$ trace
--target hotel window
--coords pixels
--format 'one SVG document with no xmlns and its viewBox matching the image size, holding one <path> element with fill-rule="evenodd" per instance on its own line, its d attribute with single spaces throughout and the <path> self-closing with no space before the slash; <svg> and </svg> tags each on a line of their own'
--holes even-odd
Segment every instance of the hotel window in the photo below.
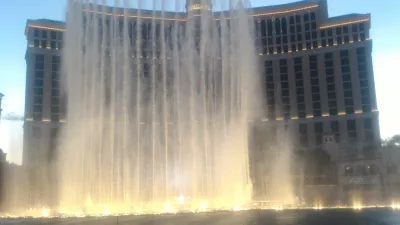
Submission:
<svg viewBox="0 0 400 225">
<path fill-rule="evenodd" d="M 322 140 L 323 126 L 322 122 L 317 122 L 313 124 L 315 125 L 314 126 L 315 138 L 316 146 L 320 146 L 322 144 Z"/>
<path fill-rule="evenodd" d="M 327 87 L 328 103 L 329 115 L 336 115 L 338 114 L 337 107 L 336 90 L 335 83 L 334 66 L 333 53 L 326 53 L 325 52 L 324 57 L 325 70 Z"/>
<path fill-rule="evenodd" d="M 356 49 L 357 56 L 358 74 L 360 84 L 361 104 L 363 113 L 364 112 L 371 112 L 371 107 L 369 87 L 369 83 L 367 65 L 365 52 L 365 48 L 361 47 Z"/>
<path fill-rule="evenodd" d="M 50 47 L 52 50 L 56 49 L 57 45 L 56 41 L 51 41 L 50 43 Z"/>
<path fill-rule="evenodd" d="M 349 54 L 348 50 L 344 50 L 340 51 L 341 64 L 342 82 L 344 92 L 344 96 L 345 108 L 346 114 L 353 114 L 354 112 L 354 108 L 352 90 L 352 83 L 350 71 Z"/>
<path fill-rule="evenodd" d="M 337 121 L 331 121 L 330 125 L 331 129 L 331 131 L 335 136 L 336 143 L 337 141 L 339 144 L 340 140 L 340 131 L 339 122 Z"/>
<path fill-rule="evenodd" d="M 262 37 L 266 37 L 267 35 L 266 24 L 265 20 L 261 20 L 260 24 L 261 28 L 260 27 L 261 35 Z"/>
<path fill-rule="evenodd" d="M 47 48 L 47 40 L 41 40 L 41 48 Z"/>
<path fill-rule="evenodd" d="M 352 27 L 352 31 L 353 33 L 358 32 L 358 25 L 357 24 L 353 24 Z"/>
<path fill-rule="evenodd" d="M 56 38 L 57 40 L 57 32 L 55 31 L 51 31 L 50 33 L 51 39 L 55 40 Z"/>
<path fill-rule="evenodd" d="M 346 123 L 347 132 L 348 138 L 348 142 L 350 143 L 354 143 L 357 137 L 356 126 L 356 120 L 354 119 L 350 120 L 347 120 Z"/>
<path fill-rule="evenodd" d="M 311 89 L 312 95 L 318 96 L 318 98 L 313 98 L 313 116 L 315 117 L 319 117 L 323 114 L 321 113 L 320 96 L 319 79 L 318 74 L 318 66 L 317 55 L 313 55 L 309 56 L 309 62 L 310 74 L 313 73 L 311 80 L 310 79 Z"/>
<path fill-rule="evenodd" d="M 59 111 L 60 104 L 60 82 L 59 78 L 60 70 L 60 63 L 61 61 L 60 56 L 53 55 L 55 56 L 52 56 L 52 77 L 51 86 L 52 90 L 51 107 L 51 120 L 55 122 L 59 122 L 59 118 L 60 110 Z"/>
<path fill-rule="evenodd" d="M 294 62 L 295 80 L 296 88 L 297 102 L 298 118 L 303 119 L 301 118 L 306 118 L 304 95 L 304 87 L 303 70 L 303 66 L 302 68 L 303 62 L 302 57 L 296 57 L 298 58 L 294 58 Z"/>
<path fill-rule="evenodd" d="M 40 30 L 36 29 L 34 29 L 34 37 L 36 38 L 40 38 Z"/>
<path fill-rule="evenodd" d="M 299 134 L 299 141 L 301 146 L 305 148 L 308 147 L 308 142 L 307 129 L 307 125 L 306 123 L 303 123 L 299 124 L 298 130 Z"/>
<path fill-rule="evenodd" d="M 275 96 L 274 83 L 273 66 L 272 61 L 269 60 L 264 62 L 264 66 L 266 82 L 267 90 L 267 98 L 268 116 L 267 114 L 268 119 L 273 120 L 277 119 L 276 118 L 275 109 Z"/>
<path fill-rule="evenodd" d="M 374 141 L 374 135 L 373 122 L 372 118 L 365 118 L 363 121 L 364 129 L 364 133 L 365 133 L 364 137 L 365 141 Z"/>
<path fill-rule="evenodd" d="M 311 20 L 314 21 L 316 20 L 316 16 L 315 12 L 311 12 Z"/>
<path fill-rule="evenodd" d="M 43 96 L 43 86 L 44 80 L 43 82 L 44 74 L 44 55 L 40 54 L 36 54 L 38 55 L 35 55 L 35 67 L 33 95 L 34 100 L 33 103 L 33 119 L 36 121 L 41 121 L 42 119 Z"/>
<path fill-rule="evenodd" d="M 47 32 L 48 31 L 44 30 L 42 32 L 42 37 L 43 39 L 47 39 Z"/>
<path fill-rule="evenodd" d="M 270 19 L 268 20 L 267 21 L 267 32 L 268 36 L 272 36 L 273 34 L 273 27 L 272 20 Z"/>
<path fill-rule="evenodd" d="M 281 59 L 280 61 L 279 59 L 280 71 L 281 93 L 282 109 L 283 116 L 285 120 L 289 120 L 291 117 L 290 102 L 289 97 L 290 99 L 289 90 L 289 84 L 288 75 L 287 60 L 285 59 Z"/>
</svg>

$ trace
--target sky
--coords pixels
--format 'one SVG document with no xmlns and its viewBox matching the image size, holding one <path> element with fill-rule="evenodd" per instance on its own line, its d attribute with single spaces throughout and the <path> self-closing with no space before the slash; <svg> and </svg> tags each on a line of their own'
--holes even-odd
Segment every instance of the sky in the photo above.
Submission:
<svg viewBox="0 0 400 225">
<path fill-rule="evenodd" d="M 380 110 L 380 125 L 382 139 L 400 133 L 400 108 L 395 96 L 400 96 L 400 71 L 397 65 L 400 61 L 400 18 L 396 17 L 399 13 L 400 0 L 328 0 L 329 16 L 336 16 L 351 13 L 371 13 L 371 37 L 373 41 L 373 61 L 379 112 Z M 3 114 L 12 113 L 23 115 L 24 107 L 25 80 L 26 72 L 25 53 L 27 45 L 24 31 L 27 19 L 39 19 L 43 18 L 57 20 L 64 20 L 66 0 L 0 0 L 0 27 L 2 31 L 0 37 L 0 92 L 5 94 L 2 105 Z M 0 148 L 7 152 L 9 161 L 20 163 L 22 149 L 22 122 L 18 121 L 11 122 L 3 120 L 0 125 Z M 250 0 L 253 6 L 273 5 L 294 2 L 293 0 Z M 130 0 L 134 6 L 135 0 Z M 174 0 L 168 0 L 171 4 Z"/>
</svg>

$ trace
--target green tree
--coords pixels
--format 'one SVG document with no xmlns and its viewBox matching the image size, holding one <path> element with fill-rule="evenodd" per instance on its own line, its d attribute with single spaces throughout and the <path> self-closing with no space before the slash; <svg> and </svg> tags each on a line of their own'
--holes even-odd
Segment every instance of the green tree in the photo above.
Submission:
<svg viewBox="0 0 400 225">
<path fill-rule="evenodd" d="M 387 147 L 391 146 L 389 147 L 400 147 L 400 134 L 396 134 L 398 135 L 395 135 L 382 141 L 383 146 Z"/>
</svg>

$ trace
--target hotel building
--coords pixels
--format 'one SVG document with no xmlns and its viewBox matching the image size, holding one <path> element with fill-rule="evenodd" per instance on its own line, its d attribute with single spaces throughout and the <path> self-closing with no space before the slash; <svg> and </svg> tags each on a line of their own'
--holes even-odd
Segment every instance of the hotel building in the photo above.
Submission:
<svg viewBox="0 0 400 225">
<path fill-rule="evenodd" d="M 354 176 L 361 177 L 363 181 L 358 185 L 379 185 L 380 173 L 369 168 L 379 166 L 379 155 L 374 153 L 380 146 L 379 123 L 372 62 L 372 41 L 370 37 L 370 14 L 351 14 L 329 18 L 327 0 L 305 0 L 289 4 L 252 8 L 250 14 L 254 19 L 256 48 L 260 67 L 265 83 L 265 104 L 268 110 L 261 121 L 257 121 L 255 127 L 263 132 L 259 133 L 255 142 L 267 140 L 267 137 L 275 137 L 277 128 L 283 125 L 288 128 L 297 150 L 325 150 L 336 164 L 337 181 L 340 187 L 340 193 L 346 192 Z M 61 53 L 64 41 L 65 24 L 61 21 L 41 20 L 27 20 L 25 32 L 27 39 L 26 61 L 27 65 L 23 163 L 31 164 L 37 155 L 44 155 L 51 161 L 56 136 L 61 125 L 66 122 L 60 86 Z M 177 19 L 181 23 L 185 23 L 198 12 L 211 11 L 212 5 L 203 1 L 191 0 L 187 5 L 187 13 L 181 12 L 166 12 L 164 18 L 172 27 Z M 144 24 L 150 24 L 152 18 L 155 14 L 151 11 L 143 10 L 140 15 Z M 132 9 L 132 18 L 136 20 L 138 11 Z M 111 7 L 108 12 L 96 12 L 112 15 Z M 257 168 L 257 159 L 251 165 Z M 214 13 L 215 19 L 221 14 Z M 360 165 L 366 167 L 359 170 Z M 256 177 L 261 175 L 254 172 Z"/>
</svg>

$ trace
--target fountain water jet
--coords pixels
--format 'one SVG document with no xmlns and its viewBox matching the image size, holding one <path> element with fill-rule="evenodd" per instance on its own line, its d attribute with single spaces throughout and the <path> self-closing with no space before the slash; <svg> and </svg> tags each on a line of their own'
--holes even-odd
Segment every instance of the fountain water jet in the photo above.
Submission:
<svg viewBox="0 0 400 225">
<path fill-rule="evenodd" d="M 232 209 L 251 201 L 251 186 L 248 161 L 248 121 L 253 119 L 259 110 L 258 68 L 252 35 L 252 20 L 241 2 L 230 1 L 230 10 L 219 14 L 219 18 L 214 21 L 214 14 L 206 8 L 196 9 L 199 14 L 190 11 L 186 14 L 166 11 L 166 1 L 153 1 L 153 12 L 142 9 L 144 0 L 131 1 L 125 0 L 122 5 L 116 0 L 113 7 L 104 6 L 106 2 L 69 0 L 68 9 L 65 59 L 66 84 L 65 88 L 68 100 L 68 121 L 63 132 L 59 146 L 60 158 L 60 208 L 70 211 L 83 211 L 86 199 L 90 199 L 92 210 L 101 213 L 106 208 L 109 213 L 163 212 L 168 205 L 168 211 L 173 211 L 181 195 L 187 197 L 186 211 L 194 208 L 221 209 Z M 182 6 L 175 0 L 175 6 L 178 11 Z M 129 9 L 133 2 L 139 9 Z M 211 1 L 201 1 L 207 5 Z"/>
</svg>

